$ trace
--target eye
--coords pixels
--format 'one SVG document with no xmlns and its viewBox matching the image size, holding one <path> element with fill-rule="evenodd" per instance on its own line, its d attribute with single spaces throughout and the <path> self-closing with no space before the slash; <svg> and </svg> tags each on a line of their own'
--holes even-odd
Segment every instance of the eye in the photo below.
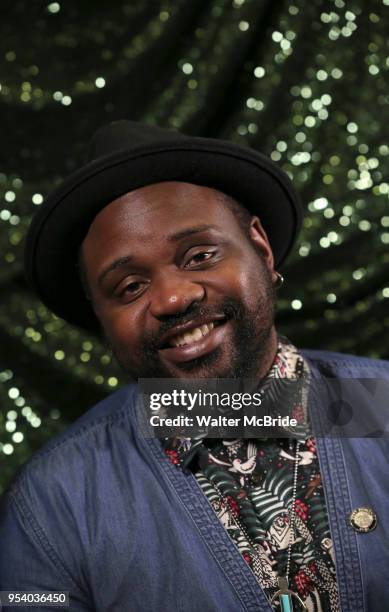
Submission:
<svg viewBox="0 0 389 612">
<path fill-rule="evenodd" d="M 211 251 L 207 250 L 209 251 L 202 251 L 195 254 L 190 257 L 186 262 L 184 267 L 195 267 L 202 264 L 207 262 L 213 259 L 213 258 L 216 254 L 216 251 Z"/>
<path fill-rule="evenodd" d="M 135 281 L 130 283 L 123 289 L 123 292 L 127 292 L 133 294 L 131 293 L 136 293 L 140 288 L 141 287 L 141 283 L 139 281 Z"/>
<path fill-rule="evenodd" d="M 147 283 L 143 281 L 135 280 L 128 282 L 123 285 L 119 288 L 118 294 L 119 298 L 123 299 L 126 301 L 130 301 L 135 299 L 142 294 L 146 287 Z"/>
</svg>

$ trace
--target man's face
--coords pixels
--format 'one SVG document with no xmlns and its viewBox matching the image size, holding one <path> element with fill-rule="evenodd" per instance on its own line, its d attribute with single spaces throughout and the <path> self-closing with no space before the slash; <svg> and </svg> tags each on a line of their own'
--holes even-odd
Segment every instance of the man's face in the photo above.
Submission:
<svg viewBox="0 0 389 612">
<path fill-rule="evenodd" d="M 262 377 L 270 367 L 276 351 L 276 336 L 273 323 L 273 294 L 272 281 L 274 276 L 272 252 L 258 218 L 254 218 L 245 235 L 232 211 L 226 205 L 224 196 L 213 189 L 177 182 L 164 182 L 132 191 L 106 206 L 95 218 L 82 245 L 83 263 L 95 310 L 119 364 L 134 379 L 145 377 L 209 378 Z"/>
</svg>

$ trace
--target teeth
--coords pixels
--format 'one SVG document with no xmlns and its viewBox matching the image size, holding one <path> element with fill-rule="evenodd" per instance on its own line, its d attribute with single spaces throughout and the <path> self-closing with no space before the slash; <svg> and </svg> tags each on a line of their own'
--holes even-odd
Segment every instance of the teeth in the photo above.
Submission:
<svg viewBox="0 0 389 612">
<path fill-rule="evenodd" d="M 199 340 L 204 336 L 208 334 L 215 326 L 213 322 L 208 323 L 210 324 L 204 324 L 200 327 L 197 327 L 189 332 L 186 332 L 171 339 L 170 342 L 171 345 L 176 347 L 190 344 Z"/>
<path fill-rule="evenodd" d="M 197 328 L 194 331 L 193 329 L 192 336 L 196 339 L 194 340 L 198 340 L 202 338 L 203 337 L 202 330 L 203 329 Z"/>
</svg>

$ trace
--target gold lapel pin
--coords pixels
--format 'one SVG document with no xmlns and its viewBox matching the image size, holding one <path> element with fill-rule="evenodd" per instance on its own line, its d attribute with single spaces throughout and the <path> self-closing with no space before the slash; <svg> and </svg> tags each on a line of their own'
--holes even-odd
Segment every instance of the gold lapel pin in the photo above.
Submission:
<svg viewBox="0 0 389 612">
<path fill-rule="evenodd" d="M 360 507 L 353 510 L 349 517 L 349 521 L 351 526 L 358 532 L 362 533 L 366 533 L 371 531 L 375 529 L 377 525 L 377 517 L 375 513 L 371 508 L 364 507 Z"/>
</svg>

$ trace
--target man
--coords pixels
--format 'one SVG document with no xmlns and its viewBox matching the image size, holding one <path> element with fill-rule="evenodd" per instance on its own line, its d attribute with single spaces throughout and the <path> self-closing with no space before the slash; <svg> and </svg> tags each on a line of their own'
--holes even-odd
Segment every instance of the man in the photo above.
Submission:
<svg viewBox="0 0 389 612">
<path fill-rule="evenodd" d="M 102 331 L 128 378 L 219 379 L 254 379 L 262 393 L 275 380 L 293 380 L 296 384 L 292 408 L 301 428 L 294 436 L 275 438 L 219 438 L 173 436 L 162 440 L 141 435 L 137 384 L 129 385 L 94 407 L 32 458 L 9 487 L 0 513 L 0 590 L 69 592 L 71 610 L 164 611 L 306 610 L 379 611 L 389 599 L 387 575 L 389 564 L 387 445 L 386 439 L 312 437 L 311 428 L 322 431 L 326 405 L 306 394 L 306 385 L 324 373 L 335 382 L 335 400 L 340 399 L 339 385 L 343 376 L 354 380 L 348 397 L 354 410 L 372 414 L 377 400 L 359 380 L 389 378 L 388 366 L 384 362 L 313 351 L 301 352 L 275 332 L 274 320 L 274 291 L 282 279 L 278 271 L 292 246 L 301 222 L 301 208 L 289 179 L 271 162 L 257 153 L 226 142 L 195 138 L 131 122 L 118 122 L 100 130 L 93 141 L 93 161 L 65 181 L 48 199 L 32 223 L 25 252 L 28 275 L 43 301 L 58 315 L 87 329 Z M 382 415 L 376 425 L 383 431 Z"/>
</svg>

